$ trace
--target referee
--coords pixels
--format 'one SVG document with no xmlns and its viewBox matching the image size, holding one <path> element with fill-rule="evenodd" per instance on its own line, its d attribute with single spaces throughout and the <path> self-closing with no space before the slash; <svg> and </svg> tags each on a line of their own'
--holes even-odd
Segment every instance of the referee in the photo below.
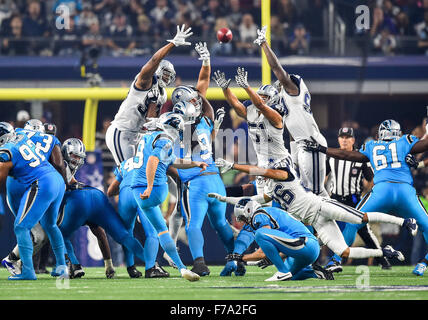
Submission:
<svg viewBox="0 0 428 320">
<path fill-rule="evenodd" d="M 372 168 L 366 163 L 360 163 L 347 160 L 341 160 L 328 157 L 326 166 L 327 184 L 332 186 L 330 197 L 340 202 L 349 206 L 354 207 L 360 202 L 363 191 L 373 188 L 373 178 L 374 176 Z M 339 130 L 338 137 L 338 142 L 341 149 L 349 151 L 354 150 L 355 140 L 354 132 L 353 128 L 344 127 Z M 380 248 L 380 245 L 376 237 L 370 229 L 369 225 L 365 223 L 365 226 L 358 230 L 358 234 L 365 243 L 368 248 Z M 327 265 L 326 269 L 333 272 L 342 272 L 341 260 L 338 256 L 334 256 Z M 391 265 L 387 259 L 383 257 L 379 257 L 374 260 L 381 265 L 383 269 L 390 269 Z"/>
</svg>

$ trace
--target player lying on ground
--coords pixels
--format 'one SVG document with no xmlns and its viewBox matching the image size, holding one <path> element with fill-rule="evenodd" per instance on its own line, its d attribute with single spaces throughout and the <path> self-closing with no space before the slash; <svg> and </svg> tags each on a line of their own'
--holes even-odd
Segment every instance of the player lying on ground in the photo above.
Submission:
<svg viewBox="0 0 428 320">
<path fill-rule="evenodd" d="M 190 45 L 191 43 L 185 40 L 192 35 L 191 28 L 185 29 L 185 24 L 180 27 L 177 25 L 177 32 L 175 36 L 172 40 L 166 40 L 171 43 L 164 46 L 157 51 L 142 68 L 132 83 L 126 98 L 122 103 L 115 117 L 106 133 L 106 143 L 114 157 L 117 167 L 121 162 L 134 156 L 146 118 L 158 117 L 160 108 L 167 101 L 167 96 L 165 88 L 174 82 L 176 73 L 172 64 L 163 58 L 175 47 L 185 45 Z"/>
<path fill-rule="evenodd" d="M 41 121 L 36 119 L 31 119 L 25 125 L 23 129 L 16 128 L 16 132 L 24 133 L 38 148 L 39 155 L 43 156 L 50 161 L 65 178 L 66 183 L 70 182 L 71 176 L 71 171 L 75 172 L 74 168 L 70 170 L 71 163 L 69 160 L 70 166 L 64 161 L 61 149 L 61 144 L 55 136 L 57 127 L 53 124 L 46 124 L 42 125 Z M 106 269 L 106 276 L 109 278 L 114 277 L 115 271 L 112 263 L 110 250 L 106 235 L 104 231 L 101 227 L 91 225 L 90 227 L 92 232 L 97 238 L 103 257 Z M 8 176 L 6 183 L 7 195 L 7 202 L 11 211 L 15 216 L 19 209 L 20 201 L 25 190 L 25 186 L 12 177 Z M 12 275 L 21 274 L 21 263 L 18 245 L 2 260 L 2 264 Z M 48 240 L 48 237 L 38 222 L 31 230 L 31 234 L 33 243 L 33 256 L 39 251 Z"/>
<path fill-rule="evenodd" d="M 235 246 L 233 254 L 226 256 L 228 261 L 220 276 L 230 276 L 233 271 L 237 276 L 241 276 L 245 274 L 245 262 L 255 259 L 260 260 L 264 259 L 270 261 L 277 267 L 278 272 L 264 281 L 303 280 L 309 278 L 318 278 L 330 280 L 334 279 L 332 273 L 313 263 L 318 259 L 320 251 L 319 243 L 315 236 L 299 221 L 289 215 L 284 211 L 278 208 L 272 207 L 263 207 L 257 202 L 245 197 L 237 201 L 237 199 L 227 199 L 227 202 L 235 205 L 234 210 L 234 214 L 237 220 L 245 223 L 235 241 Z M 254 240 L 260 246 L 259 250 L 252 254 L 242 255 L 245 251 Z M 280 253 L 284 254 L 287 257 L 284 262 Z"/>
<path fill-rule="evenodd" d="M 290 156 L 284 159 L 273 164 L 270 169 L 260 168 L 256 166 L 236 164 L 220 159 L 216 160 L 216 164 L 225 172 L 233 168 L 253 175 L 262 175 L 269 179 L 266 185 L 264 195 L 258 195 L 250 198 L 263 204 L 274 199 L 281 204 L 281 208 L 305 224 L 313 227 L 318 238 L 335 253 L 345 258 L 362 258 L 375 257 L 384 255 L 389 258 L 396 258 L 403 262 L 404 258 L 400 251 L 395 251 L 391 246 L 387 246 L 382 249 L 370 249 L 355 247 L 350 247 L 346 244 L 342 234 L 335 221 L 336 220 L 353 223 L 372 222 L 385 222 L 407 227 L 414 236 L 418 230 L 414 219 L 404 219 L 377 212 L 363 213 L 357 210 L 325 197 L 318 196 L 306 190 L 302 185 L 297 173 L 296 173 Z M 213 194 L 219 201 L 227 201 L 225 197 Z"/>
<path fill-rule="evenodd" d="M 413 178 L 409 167 L 406 162 L 407 154 L 418 154 L 428 150 L 428 138 L 420 140 L 412 135 L 402 135 L 400 124 L 393 120 L 385 120 L 378 128 L 378 140 L 373 140 L 366 143 L 357 151 L 348 151 L 335 148 L 328 148 L 312 140 L 306 140 L 306 149 L 311 150 L 316 150 L 335 158 L 359 162 L 370 162 L 374 172 L 374 188 L 357 204 L 357 209 L 362 212 L 376 211 L 388 213 L 392 212 L 407 219 L 414 218 L 423 233 L 426 244 L 428 241 L 428 214 L 418 197 L 413 186 Z M 343 232 L 349 244 L 353 243 L 357 231 L 363 225 L 356 223 L 346 226 Z M 426 269 L 428 261 L 428 253 L 412 272 L 417 275 L 423 275 Z M 336 260 L 341 261 L 337 256 Z"/>
<path fill-rule="evenodd" d="M 58 172 L 40 152 L 39 147 L 23 133 L 16 133 L 13 127 L 9 123 L 1 122 L 0 127 L 0 186 L 5 183 L 9 175 L 13 176 L 25 187 L 15 219 L 14 228 L 22 262 L 22 270 L 21 274 L 9 277 L 10 280 L 36 280 L 32 257 L 33 253 L 33 246 L 30 230 L 39 222 L 48 236 L 57 262 L 53 272 L 63 276 L 69 276 L 65 262 L 65 249 L 62 235 L 56 223 L 59 209 L 65 188 L 64 178 Z"/>
</svg>

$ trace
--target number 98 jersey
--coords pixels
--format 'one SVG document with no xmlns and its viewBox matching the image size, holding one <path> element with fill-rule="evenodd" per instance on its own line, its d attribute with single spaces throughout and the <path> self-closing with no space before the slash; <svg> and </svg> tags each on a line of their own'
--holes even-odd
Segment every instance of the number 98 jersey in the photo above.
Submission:
<svg viewBox="0 0 428 320">
<path fill-rule="evenodd" d="M 407 183 L 413 186 L 413 180 L 410 168 L 405 161 L 405 157 L 410 151 L 414 145 L 419 139 L 412 135 L 404 135 L 398 139 L 389 141 L 377 140 L 371 140 L 362 145 L 359 152 L 363 154 L 369 159 L 374 172 L 374 184 L 385 181 Z"/>
</svg>

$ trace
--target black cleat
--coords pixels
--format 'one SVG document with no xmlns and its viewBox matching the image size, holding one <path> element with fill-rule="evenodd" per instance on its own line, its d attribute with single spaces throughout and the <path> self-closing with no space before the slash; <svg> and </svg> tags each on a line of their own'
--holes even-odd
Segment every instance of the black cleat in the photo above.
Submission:
<svg viewBox="0 0 428 320">
<path fill-rule="evenodd" d="M 210 271 L 205 262 L 203 257 L 201 257 L 194 260 L 194 267 L 190 270 L 193 272 L 199 275 L 200 276 L 206 276 L 210 274 Z"/>
<path fill-rule="evenodd" d="M 138 278 L 142 277 L 142 273 L 138 270 L 136 268 L 134 264 L 133 266 L 127 267 L 127 271 L 131 279 L 132 278 Z"/>
<path fill-rule="evenodd" d="M 384 270 L 391 270 L 392 268 L 392 267 L 389 261 L 386 257 L 382 256 L 384 257 L 376 257 L 375 260 L 380 266 L 381 264 L 381 269 Z"/>
<path fill-rule="evenodd" d="M 170 274 L 156 264 L 151 268 L 146 270 L 145 273 L 145 278 L 163 278 L 171 276 L 169 275 Z"/>
<path fill-rule="evenodd" d="M 110 279 L 114 278 L 116 274 L 115 270 L 112 268 L 108 268 L 105 273 L 107 278 Z"/>
<path fill-rule="evenodd" d="M 71 266 L 69 268 L 69 275 L 70 279 L 79 278 L 83 277 L 85 274 L 84 270 L 83 269 L 80 264 L 71 264 Z"/>
<path fill-rule="evenodd" d="M 343 266 L 342 268 L 341 262 L 337 261 L 336 259 L 332 258 L 327 264 L 324 269 L 330 272 L 338 272 L 338 273 L 343 271 Z"/>
<path fill-rule="evenodd" d="M 312 263 L 312 267 L 314 271 L 314 272 L 320 280 L 321 279 L 330 280 L 334 280 L 333 272 L 326 269 L 319 265 L 314 263 L 313 265 Z"/>
<path fill-rule="evenodd" d="M 158 270 L 166 275 L 166 277 L 169 277 L 170 275 L 166 270 L 161 267 L 163 266 L 161 266 L 156 262 L 155 261 L 155 266 Z"/>
</svg>

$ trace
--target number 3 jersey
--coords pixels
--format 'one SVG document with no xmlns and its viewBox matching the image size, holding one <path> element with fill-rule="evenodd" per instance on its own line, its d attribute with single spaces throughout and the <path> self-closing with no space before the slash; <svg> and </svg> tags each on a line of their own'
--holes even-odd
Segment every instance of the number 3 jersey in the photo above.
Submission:
<svg viewBox="0 0 428 320">
<path fill-rule="evenodd" d="M 219 173 L 212 156 L 212 145 L 211 134 L 213 130 L 213 121 L 204 116 L 199 121 L 191 125 L 186 124 L 183 136 L 183 140 L 181 145 L 176 144 L 175 155 L 179 158 L 195 161 L 207 162 L 208 166 L 202 173 L 214 172 Z M 185 183 L 201 174 L 201 168 L 195 167 L 196 168 L 182 169 L 178 169 L 178 173 L 181 180 Z"/>
<path fill-rule="evenodd" d="M 51 172 L 56 172 L 56 169 L 49 163 L 47 158 L 41 155 L 39 150 L 34 142 L 27 137 L 24 133 L 17 133 L 15 140 L 11 141 L 0 147 L 0 161 L 5 162 L 12 161 L 13 166 L 9 173 L 9 175 L 16 179 L 20 183 L 26 186 L 29 185 L 44 175 Z"/>
<path fill-rule="evenodd" d="M 363 154 L 369 159 L 374 172 L 374 184 L 385 181 L 407 183 L 413 186 L 413 180 L 410 168 L 408 166 L 405 161 L 405 157 L 410 151 L 414 145 L 419 139 L 412 135 L 404 135 L 398 139 L 389 141 L 375 140 L 369 141 L 362 145 L 359 152 Z"/>
</svg>

